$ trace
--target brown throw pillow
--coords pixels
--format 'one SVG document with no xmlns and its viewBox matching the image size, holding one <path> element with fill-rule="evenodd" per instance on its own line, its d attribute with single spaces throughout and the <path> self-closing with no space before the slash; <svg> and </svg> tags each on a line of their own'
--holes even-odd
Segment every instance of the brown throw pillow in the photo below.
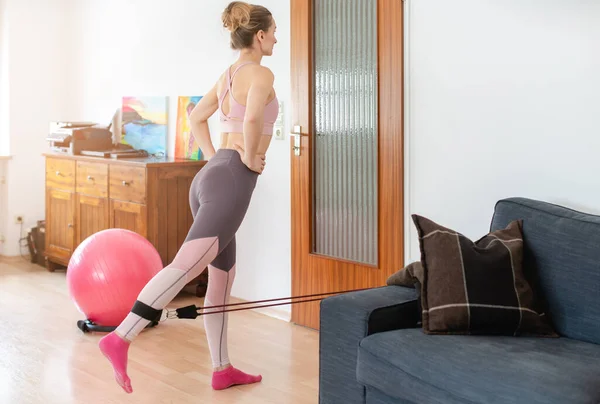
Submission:
<svg viewBox="0 0 600 404">
<path fill-rule="evenodd" d="M 418 287 L 420 290 L 420 283 L 422 280 L 423 274 L 423 270 L 422 265 L 420 261 L 415 262 L 411 263 L 405 267 L 391 275 L 387 278 L 386 283 L 389 286 L 401 286 L 413 288 Z"/>
<path fill-rule="evenodd" d="M 412 215 L 419 237 L 423 275 L 421 294 L 423 329 L 427 334 L 469 334 L 558 336 L 550 326 L 544 314 L 534 311 L 538 305 L 534 302 L 532 290 L 523 273 L 523 244 L 522 221 L 513 221 L 504 229 L 490 233 L 474 242 L 458 232 L 444 227 L 428 219 L 418 215 Z"/>
<path fill-rule="evenodd" d="M 420 261 L 416 261 L 411 263 L 405 267 L 388 277 L 386 284 L 389 286 L 401 286 L 415 289 L 417 293 L 416 299 L 417 303 L 417 311 L 418 324 L 420 324 L 422 318 L 421 295 L 423 272 L 423 268 Z"/>
</svg>

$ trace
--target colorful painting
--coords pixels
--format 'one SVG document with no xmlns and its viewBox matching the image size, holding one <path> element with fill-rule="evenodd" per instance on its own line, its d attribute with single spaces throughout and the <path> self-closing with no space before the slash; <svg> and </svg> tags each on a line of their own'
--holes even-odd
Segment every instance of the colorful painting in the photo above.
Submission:
<svg viewBox="0 0 600 404">
<path fill-rule="evenodd" d="M 144 150 L 151 154 L 155 154 L 166 155 L 167 138 L 168 130 L 168 97 L 162 96 L 144 96 L 142 97 L 123 97 L 122 106 L 122 130 L 121 143 L 127 144 L 138 150 Z"/>
<path fill-rule="evenodd" d="M 202 96 L 180 96 L 178 100 L 177 121 L 176 127 L 175 150 L 175 157 L 194 160 L 202 160 L 203 156 L 191 132 L 191 128 L 189 120 L 189 115 L 196 105 L 202 98 Z"/>
</svg>

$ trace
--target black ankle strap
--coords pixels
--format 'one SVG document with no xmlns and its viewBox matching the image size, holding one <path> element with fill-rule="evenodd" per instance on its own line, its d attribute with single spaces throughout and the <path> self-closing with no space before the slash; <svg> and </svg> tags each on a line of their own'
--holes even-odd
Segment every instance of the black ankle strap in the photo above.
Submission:
<svg viewBox="0 0 600 404">
<path fill-rule="evenodd" d="M 136 301 L 131 311 L 133 313 L 145 319 L 150 321 L 154 321 L 159 322 L 162 314 L 162 310 L 155 309 L 140 301 Z"/>
</svg>

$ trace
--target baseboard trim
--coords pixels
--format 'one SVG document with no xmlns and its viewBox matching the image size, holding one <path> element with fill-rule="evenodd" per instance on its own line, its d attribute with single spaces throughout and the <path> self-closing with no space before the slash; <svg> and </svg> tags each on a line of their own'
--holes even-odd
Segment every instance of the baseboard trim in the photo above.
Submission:
<svg viewBox="0 0 600 404">
<path fill-rule="evenodd" d="M 0 255 L 0 262 L 8 263 L 12 263 L 19 262 L 25 259 L 26 259 L 29 263 L 31 258 L 29 254 L 21 256 L 12 256 Z"/>
<path fill-rule="evenodd" d="M 265 307 L 267 308 L 248 309 L 248 310 L 271 317 L 279 319 L 287 322 L 291 322 L 291 314 L 285 311 L 286 310 L 279 309 L 275 307 Z M 235 297 L 230 297 L 230 303 L 251 304 L 253 303 L 249 301 Z M 262 304 L 268 304 L 267 302 Z"/>
</svg>

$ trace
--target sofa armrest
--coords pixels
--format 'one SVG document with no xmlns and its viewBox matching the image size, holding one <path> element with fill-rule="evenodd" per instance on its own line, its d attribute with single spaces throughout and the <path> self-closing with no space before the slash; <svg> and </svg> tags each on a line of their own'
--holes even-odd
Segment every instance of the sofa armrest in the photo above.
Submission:
<svg viewBox="0 0 600 404">
<path fill-rule="evenodd" d="M 395 329 L 416 327 L 419 320 L 417 301 L 418 296 L 415 289 L 399 286 L 386 286 L 367 290 L 352 292 L 323 299 L 320 304 L 319 404 L 365 404 L 365 388 L 356 379 L 358 347 L 361 340 L 371 334 Z"/>
</svg>

